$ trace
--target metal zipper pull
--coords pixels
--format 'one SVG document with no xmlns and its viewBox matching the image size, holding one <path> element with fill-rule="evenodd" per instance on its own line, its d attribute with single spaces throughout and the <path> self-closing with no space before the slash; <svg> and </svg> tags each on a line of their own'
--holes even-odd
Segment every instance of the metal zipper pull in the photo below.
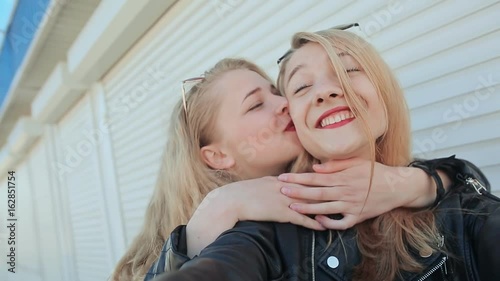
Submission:
<svg viewBox="0 0 500 281">
<path fill-rule="evenodd" d="M 444 235 L 440 234 L 438 240 L 438 248 L 442 248 L 444 246 L 445 240 L 445 239 Z"/>
<path fill-rule="evenodd" d="M 483 184 L 475 178 L 469 177 L 465 179 L 466 184 L 467 184 L 473 187 L 478 194 L 481 195 L 483 194 L 482 191 L 487 191 L 487 190 Z"/>
</svg>

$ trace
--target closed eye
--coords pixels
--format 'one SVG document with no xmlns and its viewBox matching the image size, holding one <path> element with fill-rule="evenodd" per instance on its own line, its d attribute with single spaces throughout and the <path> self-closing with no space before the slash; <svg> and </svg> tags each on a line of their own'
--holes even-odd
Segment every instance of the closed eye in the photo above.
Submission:
<svg viewBox="0 0 500 281">
<path fill-rule="evenodd" d="M 262 106 L 264 104 L 261 102 L 251 107 L 248 111 L 248 112 L 256 109 Z"/>
<path fill-rule="evenodd" d="M 300 92 L 302 90 L 306 88 L 312 86 L 310 85 L 303 85 L 301 86 L 294 91 L 294 94 L 296 94 Z"/>
<path fill-rule="evenodd" d="M 347 73 L 352 72 L 360 71 L 359 68 L 355 67 L 347 69 L 346 70 Z"/>
</svg>

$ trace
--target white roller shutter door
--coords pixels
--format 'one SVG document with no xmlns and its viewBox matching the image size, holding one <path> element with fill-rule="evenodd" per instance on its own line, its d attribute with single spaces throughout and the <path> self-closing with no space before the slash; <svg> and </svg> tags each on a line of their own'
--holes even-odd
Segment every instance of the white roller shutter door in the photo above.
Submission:
<svg viewBox="0 0 500 281">
<path fill-rule="evenodd" d="M 68 258 L 68 249 L 64 248 L 63 238 L 60 231 L 60 216 L 65 215 L 60 213 L 58 207 L 61 203 L 58 187 L 58 183 L 54 182 L 55 177 L 53 176 L 56 171 L 52 169 L 48 170 L 52 173 L 49 173 L 41 167 L 56 167 L 52 164 L 56 161 L 51 155 L 48 149 L 51 136 L 47 132 L 32 149 L 28 159 L 27 159 L 30 171 L 30 178 L 32 182 L 30 193 L 33 199 L 30 206 L 34 209 L 36 224 L 38 228 L 37 241 L 42 257 L 41 262 L 43 270 L 43 275 L 44 280 L 63 280 L 63 269 L 64 257 Z"/>
<path fill-rule="evenodd" d="M 96 140 L 93 134 L 96 130 L 94 126 L 92 109 L 89 96 L 85 95 L 58 124 L 60 148 L 63 152 L 58 161 L 68 167 L 63 174 L 62 183 L 68 195 L 68 202 L 72 235 L 73 240 L 76 274 L 79 281 L 107 280 L 114 265 L 111 255 L 110 239 L 105 212 L 105 205 L 103 191 L 105 187 L 101 184 Z"/>
</svg>

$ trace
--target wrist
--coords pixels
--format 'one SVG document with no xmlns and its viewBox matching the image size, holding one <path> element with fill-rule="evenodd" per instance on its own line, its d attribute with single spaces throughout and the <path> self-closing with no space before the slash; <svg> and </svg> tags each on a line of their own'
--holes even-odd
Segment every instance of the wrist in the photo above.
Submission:
<svg viewBox="0 0 500 281">
<path fill-rule="evenodd" d="M 429 185 L 435 190 L 435 198 L 433 204 L 426 204 L 434 207 L 438 205 L 443 198 L 446 192 L 445 188 L 443 186 L 443 182 L 441 178 L 441 175 L 436 169 L 441 161 L 443 161 L 443 159 L 439 159 L 431 161 L 426 161 L 416 160 L 412 162 L 409 166 L 417 168 L 426 173 L 428 177 L 432 179 L 432 181 Z"/>
<path fill-rule="evenodd" d="M 410 178 L 410 185 L 412 192 L 409 193 L 414 195 L 413 196 L 404 207 L 413 208 L 420 208 L 427 207 L 432 205 L 436 198 L 436 189 L 437 187 L 435 181 L 424 171 L 422 169 L 410 167 L 412 170 Z"/>
</svg>

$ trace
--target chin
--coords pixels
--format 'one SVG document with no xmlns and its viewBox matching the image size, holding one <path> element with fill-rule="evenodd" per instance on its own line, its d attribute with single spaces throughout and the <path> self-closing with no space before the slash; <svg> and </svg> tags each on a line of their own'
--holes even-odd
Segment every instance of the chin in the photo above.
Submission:
<svg viewBox="0 0 500 281">
<path fill-rule="evenodd" d="M 356 150 L 355 148 L 354 150 L 352 146 L 338 146 L 336 147 L 328 150 L 324 152 L 324 153 L 320 159 L 335 160 L 341 160 L 351 158 L 356 156 Z"/>
</svg>

